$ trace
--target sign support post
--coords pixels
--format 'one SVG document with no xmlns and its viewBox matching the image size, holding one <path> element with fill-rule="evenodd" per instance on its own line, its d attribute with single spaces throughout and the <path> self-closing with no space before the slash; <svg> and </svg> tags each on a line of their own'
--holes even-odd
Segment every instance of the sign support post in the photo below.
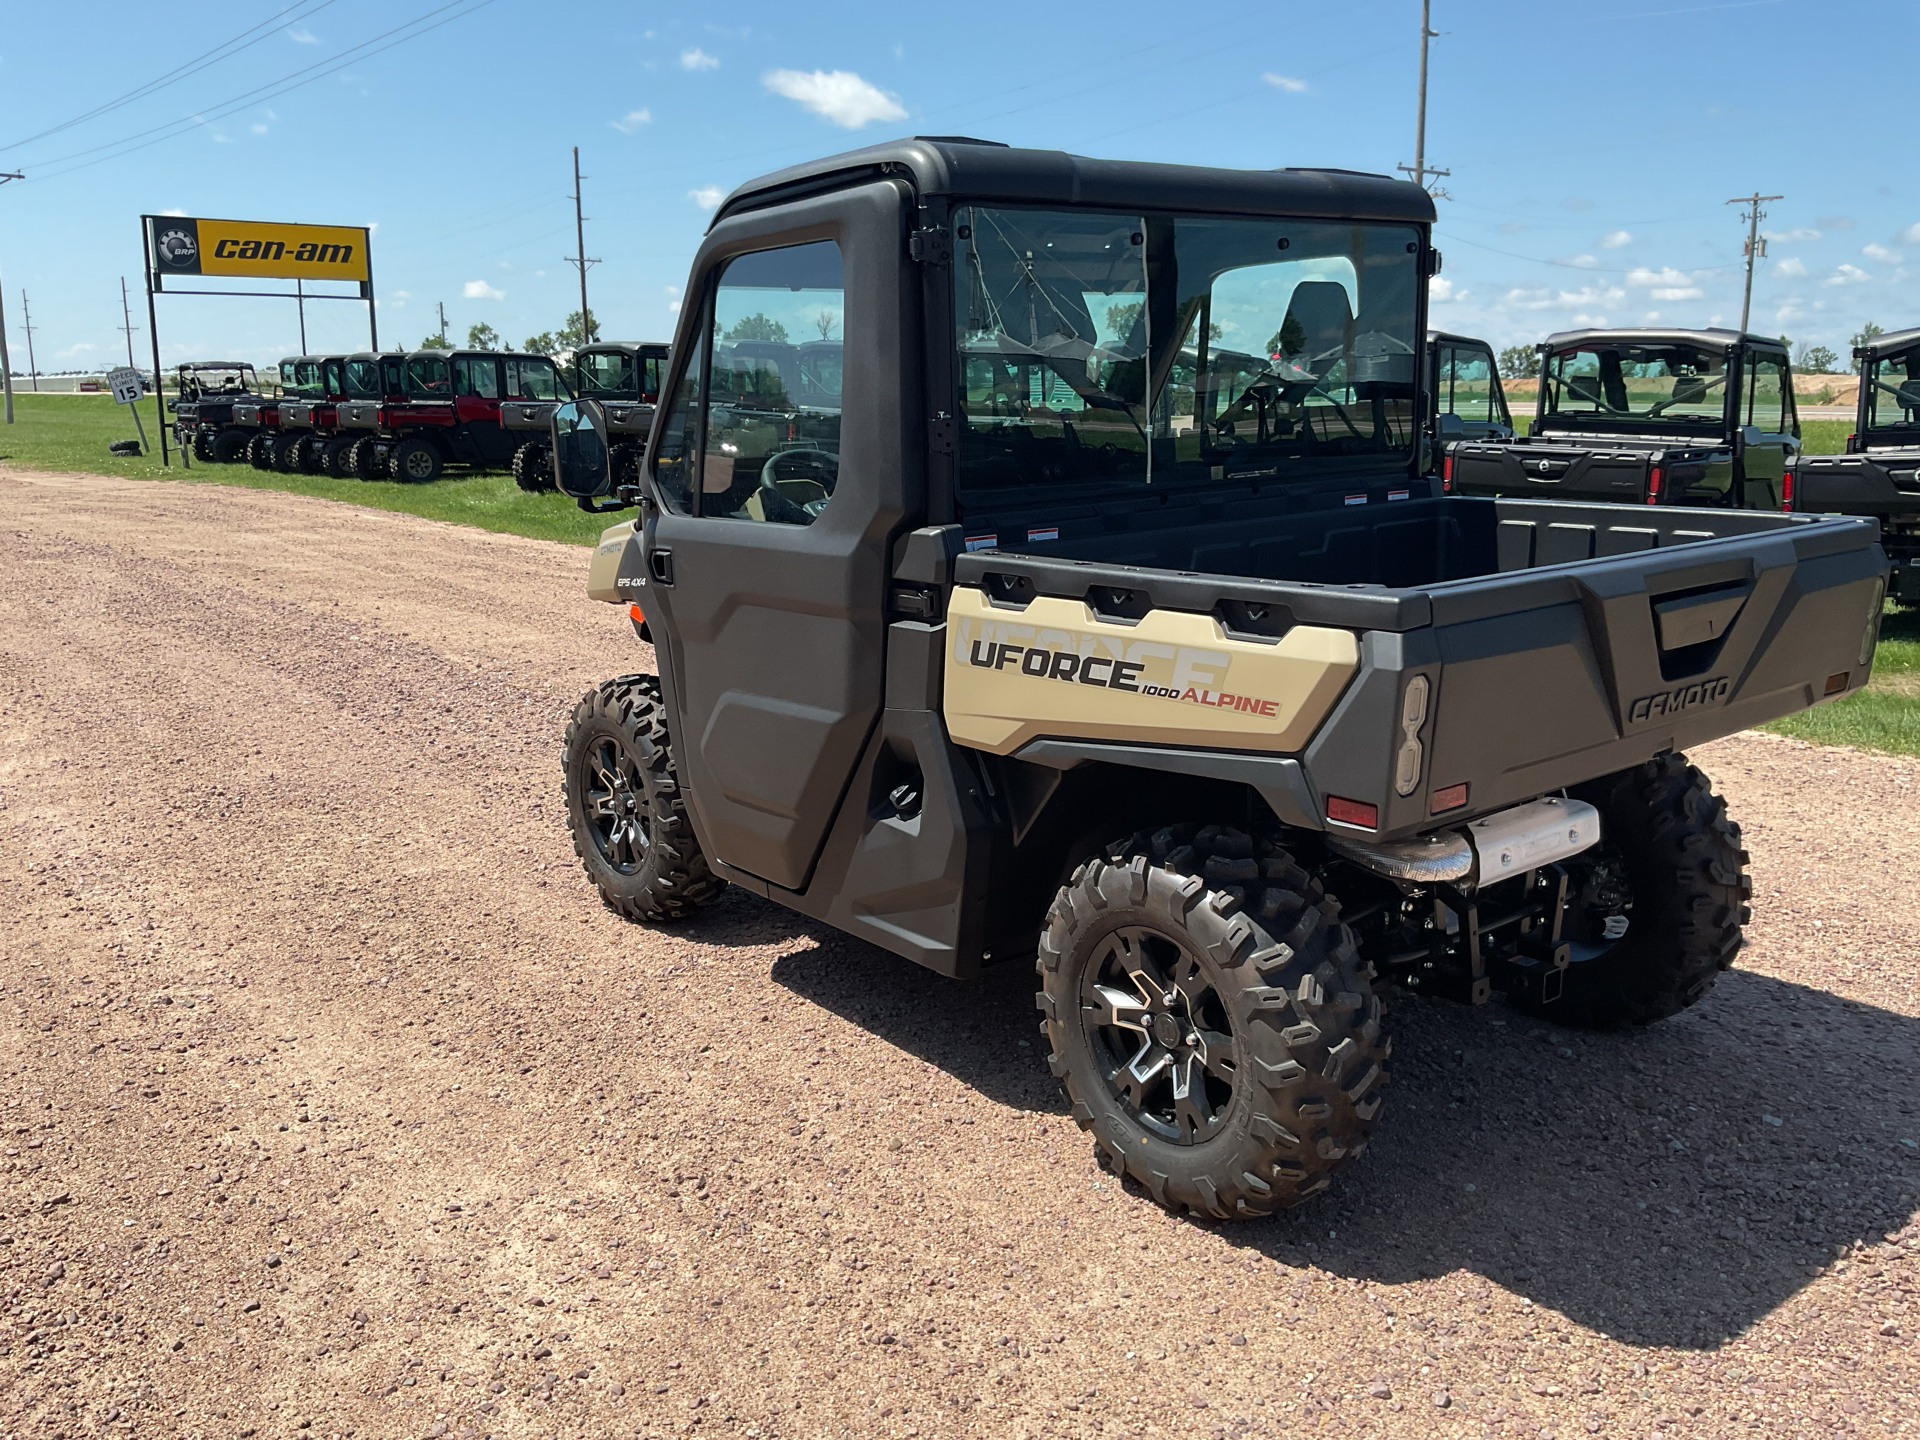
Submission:
<svg viewBox="0 0 1920 1440">
<path fill-rule="evenodd" d="M 154 295 L 155 273 L 149 228 L 143 224 L 143 263 L 154 371 L 154 392 L 163 468 L 170 468 L 170 462 L 164 403 L 164 388 Z"/>
</svg>

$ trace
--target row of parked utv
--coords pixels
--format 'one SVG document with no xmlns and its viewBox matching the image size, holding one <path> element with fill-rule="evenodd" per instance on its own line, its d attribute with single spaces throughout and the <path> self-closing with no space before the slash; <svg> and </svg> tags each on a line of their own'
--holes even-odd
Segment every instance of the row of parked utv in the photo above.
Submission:
<svg viewBox="0 0 1920 1440">
<path fill-rule="evenodd" d="M 577 396 L 598 402 L 615 441 L 612 458 L 617 472 L 636 466 L 651 424 L 667 345 L 642 342 L 607 342 L 580 348 L 563 369 L 546 355 L 435 349 L 414 352 L 290 357 L 279 362 L 277 380 L 264 385 L 252 365 L 238 362 L 194 362 L 178 367 L 178 397 L 170 402 L 176 441 L 205 463 L 249 463 L 258 469 L 417 483 L 431 482 L 452 466 L 472 471 L 509 470 L 524 491 L 553 489 L 548 423 L 556 405 Z"/>
</svg>

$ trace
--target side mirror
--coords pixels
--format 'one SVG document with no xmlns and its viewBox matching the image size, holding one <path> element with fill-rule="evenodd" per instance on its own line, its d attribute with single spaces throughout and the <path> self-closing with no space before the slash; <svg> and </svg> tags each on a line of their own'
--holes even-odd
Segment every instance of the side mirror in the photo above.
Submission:
<svg viewBox="0 0 1920 1440">
<path fill-rule="evenodd" d="M 577 500 L 588 500 L 605 495 L 612 489 L 604 413 L 595 401 L 577 400 L 559 404 L 551 416 L 551 433 L 556 486 L 561 492 Z"/>
</svg>

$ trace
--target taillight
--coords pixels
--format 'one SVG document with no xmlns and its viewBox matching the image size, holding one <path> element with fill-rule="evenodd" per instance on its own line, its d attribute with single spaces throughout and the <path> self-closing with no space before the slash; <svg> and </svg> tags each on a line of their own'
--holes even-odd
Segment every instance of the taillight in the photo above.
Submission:
<svg viewBox="0 0 1920 1440">
<path fill-rule="evenodd" d="M 1795 471 L 1789 467 L 1784 473 L 1782 483 L 1782 510 L 1790 513 L 1793 509 L 1795 479 Z"/>
<path fill-rule="evenodd" d="M 1452 487 L 1454 466 L 1454 456 L 1450 450 L 1443 456 L 1442 479 L 1443 491 L 1450 492 Z"/>
<path fill-rule="evenodd" d="M 1660 500 L 1664 482 L 1664 469 L 1658 465 L 1649 469 L 1646 501 L 1647 505 L 1657 505 Z"/>
<path fill-rule="evenodd" d="M 1338 822 L 1372 829 L 1377 827 L 1377 806 L 1371 803 L 1357 801 L 1329 795 L 1326 804 L 1326 812 L 1328 819 Z"/>
</svg>

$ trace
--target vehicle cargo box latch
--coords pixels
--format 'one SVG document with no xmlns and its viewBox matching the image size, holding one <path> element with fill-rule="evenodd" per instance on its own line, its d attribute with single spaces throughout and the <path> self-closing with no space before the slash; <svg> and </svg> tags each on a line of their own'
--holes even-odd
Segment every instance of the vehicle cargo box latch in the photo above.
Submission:
<svg viewBox="0 0 1920 1440">
<path fill-rule="evenodd" d="M 1706 592 L 1655 600 L 1652 605 L 1660 648 L 1665 652 L 1720 639 L 1725 636 L 1746 602 L 1750 587 L 1742 585 L 1732 589 L 1720 588 Z"/>
</svg>

